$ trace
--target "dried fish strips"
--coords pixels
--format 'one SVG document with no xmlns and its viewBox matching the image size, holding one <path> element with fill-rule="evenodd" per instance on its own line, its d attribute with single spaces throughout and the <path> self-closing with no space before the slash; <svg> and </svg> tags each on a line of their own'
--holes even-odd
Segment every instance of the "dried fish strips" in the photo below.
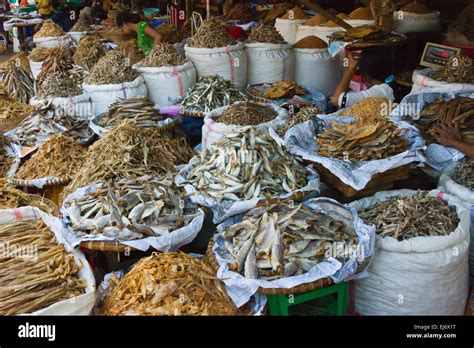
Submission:
<svg viewBox="0 0 474 348">
<path fill-rule="evenodd" d="M 65 34 L 61 27 L 58 26 L 55 22 L 50 19 L 46 19 L 43 23 L 40 30 L 34 34 L 34 39 L 46 38 L 53 37 L 60 37 L 65 35 Z"/>
<path fill-rule="evenodd" d="M 18 103 L 15 99 L 11 98 L 9 94 L 6 90 L 3 84 L 0 84 L 0 122 L 6 123 L 10 120 L 17 118 L 22 115 L 26 117 L 34 112 L 35 108 L 25 103 Z"/>
<path fill-rule="evenodd" d="M 219 107 L 233 104 L 239 101 L 245 101 L 250 100 L 248 96 L 232 87 L 230 82 L 217 75 L 215 76 L 209 76 L 200 78 L 198 82 L 194 86 L 189 89 L 180 104 L 181 110 L 193 112 L 208 112 Z"/>
<path fill-rule="evenodd" d="M 77 21 L 70 30 L 70 32 L 85 32 L 92 31 L 92 29 L 87 20 L 83 18 L 79 18 Z"/>
<path fill-rule="evenodd" d="M 299 112 L 290 115 L 288 123 L 281 127 L 276 130 L 280 136 L 284 136 L 287 131 L 291 128 L 301 123 L 311 120 L 316 121 L 318 120 L 317 115 L 324 114 L 318 107 L 314 106 L 307 106 L 302 108 L 301 108 Z M 319 122 L 322 126 L 322 121 Z"/>
<path fill-rule="evenodd" d="M 187 182 L 194 186 L 197 191 L 204 193 L 219 201 L 224 200 L 241 201 L 255 198 L 268 199 L 277 196 L 294 192 L 307 185 L 308 173 L 301 163 L 291 155 L 283 151 L 269 135 L 267 131 L 261 133 L 255 131 L 252 126 L 244 131 L 233 134 L 228 134 L 209 149 L 203 150 L 200 157 L 200 162 L 191 169 L 186 175 Z"/>
<path fill-rule="evenodd" d="M 223 22 L 217 19 L 211 18 L 203 21 L 197 31 L 188 44 L 189 47 L 204 48 L 209 48 L 224 47 L 230 45 L 234 45 L 236 42 L 227 34 L 225 26 Z"/>
<path fill-rule="evenodd" d="M 170 44 L 174 44 L 180 42 L 181 40 L 181 36 L 177 29 L 172 24 L 166 23 L 164 23 L 153 28 L 160 33 L 161 37 L 161 42 Z"/>
<path fill-rule="evenodd" d="M 154 175 L 167 173 L 173 169 L 175 165 L 187 163 L 195 153 L 183 138 L 169 138 L 161 135 L 159 129 L 153 128 L 140 128 L 131 120 L 122 122 L 113 129 L 109 131 L 89 148 L 86 160 L 80 170 L 65 190 L 64 197 L 73 192 L 78 188 L 116 178 L 125 178 L 134 179 L 146 175 Z"/>
<path fill-rule="evenodd" d="M 133 64 L 137 63 L 146 57 L 139 47 L 137 39 L 130 39 L 119 42 L 117 50 L 125 59 L 129 66 L 133 66 Z"/>
<path fill-rule="evenodd" d="M 382 237 L 392 237 L 400 241 L 416 237 L 431 236 L 444 236 L 449 234 L 455 230 L 459 223 L 459 219 L 455 209 L 427 195 L 427 192 L 419 191 L 413 195 L 403 195 L 391 198 L 383 202 L 379 202 L 374 206 L 360 212 L 360 218 L 367 222 L 376 226 L 376 233 Z"/>
<path fill-rule="evenodd" d="M 53 48 L 37 47 L 36 47 L 29 53 L 28 58 L 30 61 L 37 62 L 42 62 L 51 55 L 54 49 Z"/>
<path fill-rule="evenodd" d="M 87 35 L 78 40 L 77 47 L 72 58 L 75 64 L 82 66 L 89 70 L 98 62 L 101 57 L 105 55 L 105 51 L 103 46 L 98 37 L 94 35 Z"/>
<path fill-rule="evenodd" d="M 34 95 L 34 82 L 33 78 L 30 73 L 25 70 L 20 66 L 13 61 L 10 61 L 8 64 L 6 69 L 2 76 L 2 81 L 5 88 L 8 92 L 11 97 L 20 103 L 28 104 L 30 100 Z"/>
<path fill-rule="evenodd" d="M 464 186 L 471 190 L 474 190 L 474 161 L 470 160 L 464 160 L 454 171 L 451 175 L 452 180 L 453 180 L 460 185 Z"/>
<path fill-rule="evenodd" d="M 248 43 L 264 43 L 281 44 L 285 44 L 286 42 L 279 32 L 274 26 L 261 24 L 256 28 L 252 29 L 250 34 L 246 41 Z"/>
<path fill-rule="evenodd" d="M 37 98 L 42 99 L 62 97 L 69 97 L 76 96 L 83 93 L 82 90 L 76 82 L 71 78 L 67 75 L 64 75 L 60 73 L 49 74 L 38 86 Z"/>
<path fill-rule="evenodd" d="M 75 297 L 84 293 L 87 285 L 84 279 L 79 279 L 78 274 L 81 267 L 76 264 L 74 256 L 67 251 L 62 244 L 58 243 L 55 236 L 42 221 L 34 221 L 0 225 L 0 245 L 7 245 L 11 248 L 30 250 L 34 248 L 34 255 L 27 254 L 22 257 L 6 255 L 2 255 L 0 262 L 0 315 L 16 315 L 30 313 L 47 307 L 55 303 Z"/>
<path fill-rule="evenodd" d="M 45 142 L 39 148 L 19 169 L 14 176 L 15 179 L 26 180 L 38 179 L 50 176 L 64 178 L 71 178 L 80 168 L 86 156 L 87 151 L 85 147 L 81 145 L 77 142 L 61 135 L 54 135 Z"/>
<path fill-rule="evenodd" d="M 325 128 L 321 134 L 317 135 L 316 140 L 319 145 L 317 151 L 320 156 L 331 157 L 344 160 L 355 161 L 366 161 L 382 159 L 398 154 L 408 149 L 408 140 L 400 135 L 401 131 L 395 124 L 383 118 L 379 118 L 370 122 L 360 119 L 350 123 L 341 123 L 331 122 L 329 127 Z"/>
<path fill-rule="evenodd" d="M 50 56 L 42 63 L 41 70 L 37 77 L 37 83 L 39 84 L 50 75 L 55 74 L 68 75 L 69 70 L 72 69 L 72 60 L 68 52 L 65 48 L 61 47 L 57 47 L 52 50 Z"/>
<path fill-rule="evenodd" d="M 268 122 L 276 118 L 278 114 L 273 107 L 266 105 L 262 105 L 252 102 L 241 102 L 233 105 L 224 111 L 221 116 L 218 117 L 218 121 L 226 124 L 241 125 L 256 125 Z"/>
<path fill-rule="evenodd" d="M 429 75 L 432 79 L 449 83 L 463 83 L 474 84 L 474 62 L 471 58 L 464 56 L 454 56 L 447 62 L 446 66 L 432 72 Z"/>
<path fill-rule="evenodd" d="M 355 116 L 362 120 L 370 121 L 377 118 L 384 117 L 388 117 L 390 112 L 390 107 L 391 103 L 388 99 L 380 97 L 371 97 L 363 100 L 355 104 L 351 107 L 343 111 L 339 116 Z"/>
<path fill-rule="evenodd" d="M 177 66 L 182 65 L 186 63 L 186 58 L 182 56 L 177 54 L 173 46 L 169 44 L 165 43 L 160 43 L 152 48 L 147 57 L 141 61 L 141 67 L 154 67 L 173 66 Z"/>
<path fill-rule="evenodd" d="M 63 204 L 67 214 L 65 221 L 69 228 L 78 236 L 99 235 L 121 240 L 129 240 L 165 236 L 180 228 L 189 224 L 199 213 L 197 207 L 185 203 L 183 195 L 173 183 L 173 176 L 170 174 L 164 177 L 145 177 L 135 180 L 122 179 L 108 182 L 98 189 L 82 197 L 67 201 Z"/>
<path fill-rule="evenodd" d="M 243 314 L 235 306 L 227 294 L 222 283 L 208 264 L 183 253 L 175 252 L 171 253 L 153 253 L 150 257 L 142 258 L 122 279 L 112 278 L 108 285 L 112 288 L 107 292 L 101 307 L 101 315 L 156 315 L 177 316 L 186 315 L 190 316 L 205 315 L 234 315 Z"/>
<path fill-rule="evenodd" d="M 436 126 L 440 123 L 458 123 L 460 128 L 461 134 L 464 142 L 472 144 L 474 143 L 474 99 L 468 98 L 456 98 L 446 101 L 441 99 L 432 103 L 426 105 L 421 112 L 419 119 L 407 118 L 411 123 L 415 124 L 420 131 L 424 140 L 429 144 L 437 142 L 433 135 L 433 132 Z"/>
<path fill-rule="evenodd" d="M 308 93 L 307 91 L 296 83 L 292 81 L 280 81 L 272 84 L 270 88 L 265 91 L 262 96 L 263 97 L 268 99 L 272 99 L 291 98 L 296 95 L 307 95 Z"/>
<path fill-rule="evenodd" d="M 133 119 L 138 127 L 157 127 L 159 121 L 163 121 L 168 117 L 161 114 L 154 108 L 154 104 L 146 97 L 135 97 L 135 98 L 120 100 L 110 105 L 109 108 L 108 115 L 100 119 L 98 124 L 102 127 L 110 130 L 114 127 L 121 121 L 127 119 Z"/>
<path fill-rule="evenodd" d="M 107 84 L 119 84 L 125 82 L 130 82 L 136 79 L 140 75 L 128 65 L 124 56 L 115 50 L 111 50 L 102 57 L 99 60 L 93 67 L 90 75 L 87 80 L 87 84 L 94 84 L 98 85 Z"/>
<path fill-rule="evenodd" d="M 328 202 L 329 208 L 320 212 L 311 210 L 303 204 L 296 204 L 281 203 L 267 207 L 260 207 L 252 209 L 243 217 L 243 221 L 225 228 L 223 232 L 224 243 L 227 250 L 233 257 L 235 261 L 229 265 L 230 269 L 243 275 L 247 278 L 273 280 L 303 274 L 327 259 L 327 250 L 336 250 L 335 246 L 341 250 L 355 250 L 358 242 L 352 217 L 349 211 L 338 205 Z M 337 255 L 329 254 L 344 263 L 350 256 L 346 253 L 341 253 Z"/>
</svg>

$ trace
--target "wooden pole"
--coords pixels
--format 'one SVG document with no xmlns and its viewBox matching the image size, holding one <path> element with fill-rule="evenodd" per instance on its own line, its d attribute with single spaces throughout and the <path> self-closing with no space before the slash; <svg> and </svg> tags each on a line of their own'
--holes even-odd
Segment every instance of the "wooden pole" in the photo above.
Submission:
<svg viewBox="0 0 474 348">
<path fill-rule="evenodd" d="M 206 0 L 206 11 L 207 15 L 206 18 L 209 19 L 211 18 L 211 0 Z"/>
<path fill-rule="evenodd" d="M 347 23 L 343 20 L 332 14 L 328 12 L 319 5 L 315 3 L 314 3 L 310 0 L 298 0 L 299 3 L 303 6 L 315 11 L 323 16 L 328 19 L 331 20 L 343 28 L 347 30 L 351 29 L 353 27 Z"/>
</svg>

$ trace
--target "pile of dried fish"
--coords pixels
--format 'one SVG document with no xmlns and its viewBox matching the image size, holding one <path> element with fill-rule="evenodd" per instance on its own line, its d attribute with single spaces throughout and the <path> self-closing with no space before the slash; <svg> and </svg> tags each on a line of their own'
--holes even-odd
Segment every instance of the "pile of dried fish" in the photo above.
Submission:
<svg viewBox="0 0 474 348">
<path fill-rule="evenodd" d="M 120 177 L 132 179 L 145 175 L 154 175 L 166 173 L 173 169 L 175 165 L 187 163 L 194 154 L 192 149 L 183 138 L 172 139 L 161 135 L 159 129 L 153 128 L 140 128 L 132 121 L 124 121 L 108 132 L 90 147 L 85 162 L 70 184 L 66 188 L 64 197 L 81 187 Z"/>
<path fill-rule="evenodd" d="M 464 186 L 471 190 L 474 189 L 474 160 L 464 160 L 456 169 L 452 174 L 450 178 L 460 185 Z"/>
<path fill-rule="evenodd" d="M 79 18 L 77 21 L 70 30 L 70 32 L 87 32 L 92 30 L 92 29 L 87 20 L 83 18 Z"/>
<path fill-rule="evenodd" d="M 474 143 L 474 99 L 462 97 L 445 101 L 441 99 L 433 103 L 426 105 L 421 112 L 418 119 L 407 118 L 410 122 L 415 124 L 420 131 L 427 144 L 436 143 L 433 133 L 436 126 L 440 123 L 450 123 L 454 122 L 459 124 L 460 129 L 463 141 L 471 144 Z"/>
<path fill-rule="evenodd" d="M 268 99 L 277 99 L 284 98 L 289 99 L 296 95 L 307 95 L 308 93 L 304 88 L 300 86 L 296 83 L 292 81 L 280 81 L 272 84 L 271 87 L 266 90 L 261 96 Z"/>
<path fill-rule="evenodd" d="M 131 39 L 132 37 L 130 34 L 126 33 L 120 28 L 115 25 L 113 25 L 106 28 L 98 30 L 97 31 L 100 37 L 113 42 L 119 42 L 125 40 Z"/>
<path fill-rule="evenodd" d="M 203 21 L 197 31 L 187 45 L 190 47 L 203 48 L 211 48 L 224 47 L 230 45 L 234 45 L 235 41 L 227 34 L 225 26 L 223 22 L 217 19 L 211 18 Z"/>
<path fill-rule="evenodd" d="M 291 128 L 301 123 L 311 120 L 318 121 L 317 115 L 323 113 L 318 107 L 311 105 L 312 106 L 307 106 L 300 109 L 300 111 L 294 114 L 290 114 L 289 122 L 282 127 L 281 127 L 276 130 L 280 136 L 284 136 L 287 131 Z M 322 120 L 318 122 L 322 124 Z"/>
<path fill-rule="evenodd" d="M 258 134 L 253 127 L 249 127 L 240 133 L 228 134 L 212 146 L 212 149 L 206 149 L 201 152 L 200 163 L 195 166 L 187 173 L 186 180 L 199 191 L 219 200 L 232 200 L 236 201 L 257 198 L 269 199 L 275 196 L 294 192 L 307 184 L 308 173 L 301 163 L 294 157 L 283 151 L 269 135 L 267 131 Z"/>
<path fill-rule="evenodd" d="M 124 179 L 117 181 L 111 181 L 95 191 L 91 192 L 85 196 L 66 202 L 64 206 L 67 212 L 66 222 L 70 229 L 79 236 L 91 235 L 102 235 L 122 240 L 130 240 L 167 235 L 179 228 L 189 224 L 199 213 L 196 207 L 185 204 L 181 193 L 173 184 L 172 174 L 162 178 L 153 178 L 147 177 L 137 180 Z"/>
<path fill-rule="evenodd" d="M 181 110 L 195 112 L 208 112 L 216 108 L 228 105 L 231 105 L 239 101 L 245 101 L 250 100 L 248 96 L 232 87 L 231 83 L 220 76 L 216 75 L 214 76 L 201 77 L 196 84 L 188 90 L 184 98 L 180 104 Z"/>
<path fill-rule="evenodd" d="M 156 127 L 159 121 L 166 120 L 167 116 L 161 114 L 154 108 L 154 104 L 146 97 L 135 97 L 135 98 L 120 100 L 110 105 L 109 110 L 107 115 L 99 120 L 99 125 L 104 128 L 111 129 L 117 125 L 121 121 L 127 119 L 133 119 L 138 127 Z"/>
<path fill-rule="evenodd" d="M 440 81 L 451 83 L 465 83 L 474 84 L 474 62 L 471 58 L 464 56 L 454 56 L 447 62 L 446 66 L 432 72 L 429 76 L 434 79 Z"/>
<path fill-rule="evenodd" d="M 160 33 L 161 37 L 161 42 L 166 43 L 173 44 L 178 43 L 181 39 L 180 35 L 178 31 L 174 26 L 174 25 L 168 23 L 164 23 L 153 28 Z"/>
<path fill-rule="evenodd" d="M 43 62 L 47 58 L 52 55 L 53 51 L 53 48 L 37 47 L 36 47 L 29 53 L 28 58 L 30 61 L 37 62 Z"/>
<path fill-rule="evenodd" d="M 76 96 L 83 93 L 81 87 L 71 78 L 67 75 L 60 73 L 55 73 L 49 75 L 41 81 L 38 85 L 37 99 L 42 99 L 62 97 L 71 97 Z"/>
<path fill-rule="evenodd" d="M 6 122 L 15 118 L 19 117 L 23 115 L 25 116 L 29 115 L 34 112 L 34 107 L 31 106 L 24 103 L 18 103 L 15 99 L 11 98 L 9 94 L 4 87 L 3 84 L 0 84 L 0 122 Z"/>
<path fill-rule="evenodd" d="M 90 129 L 87 121 L 74 118 L 53 108 L 49 108 L 45 110 L 41 110 L 25 119 L 10 137 L 12 142 L 19 145 L 31 147 L 38 145 L 44 142 L 53 135 L 57 135 L 61 134 L 68 137 L 78 140 L 92 137 L 92 130 Z"/>
<path fill-rule="evenodd" d="M 53 135 L 44 143 L 40 146 L 36 153 L 22 165 L 14 175 L 15 179 L 23 180 L 27 180 L 43 178 L 49 176 L 64 178 L 70 178 L 79 170 L 86 156 L 87 151 L 86 148 L 75 141 L 61 135 Z"/>
<path fill-rule="evenodd" d="M 369 97 L 371 98 L 366 98 L 343 111 L 339 116 L 355 116 L 361 119 L 369 121 L 375 118 L 384 117 L 388 117 L 390 111 L 389 107 L 391 102 L 387 99 L 382 97 Z"/>
<path fill-rule="evenodd" d="M 109 281 L 109 288 L 101 308 L 101 315 L 172 315 L 176 316 L 185 315 L 189 316 L 206 315 L 234 315 L 241 314 L 228 296 L 223 285 L 209 265 L 184 253 L 172 252 L 174 253 L 154 253 L 150 256 L 142 259 L 120 280 L 115 277 Z"/>
<path fill-rule="evenodd" d="M 129 66 L 132 66 L 140 61 L 146 57 L 143 52 L 138 45 L 138 41 L 134 38 L 132 39 L 120 41 L 118 45 L 117 50 L 126 60 Z"/>
<path fill-rule="evenodd" d="M 455 209 L 437 200 L 433 197 L 428 196 L 426 192 L 419 191 L 415 194 L 410 196 L 401 196 L 393 197 L 383 202 L 378 203 L 374 206 L 360 212 L 360 216 L 365 222 L 376 225 L 376 233 L 382 237 L 392 237 L 400 241 L 416 237 L 429 236 L 444 236 L 449 234 L 455 230 L 459 223 L 459 220 Z"/>
<path fill-rule="evenodd" d="M 4 151 L 4 147 L 5 139 L 1 134 L 0 137 L 0 181 L 2 177 L 5 177 L 7 173 L 11 163 L 11 160 Z"/>
<path fill-rule="evenodd" d="M 281 44 L 285 44 L 286 42 L 279 32 L 274 26 L 261 24 L 261 25 L 251 31 L 246 41 L 248 43 L 266 43 Z"/>
<path fill-rule="evenodd" d="M 67 251 L 62 244 L 58 243 L 55 236 L 41 220 L 31 222 L 22 222 L 0 225 L 0 244 L 11 250 L 23 251 L 21 258 L 15 254 L 5 253 L 0 260 L 0 315 L 15 315 L 33 312 L 47 307 L 55 303 L 75 297 L 83 294 L 87 285 L 85 281 L 77 277 L 80 267 L 75 262 L 74 256 Z"/>
<path fill-rule="evenodd" d="M 160 43 L 152 48 L 152 49 L 146 58 L 141 61 L 141 67 L 152 67 L 173 66 L 177 66 L 182 65 L 186 62 L 186 58 L 180 55 L 178 55 L 172 45 L 165 43 Z"/>
<path fill-rule="evenodd" d="M 72 60 L 67 50 L 62 47 L 57 47 L 52 50 L 50 57 L 46 58 L 41 67 L 41 70 L 37 77 L 37 83 L 39 84 L 49 76 L 55 74 L 68 75 L 71 68 L 72 70 Z"/>
<path fill-rule="evenodd" d="M 266 105 L 262 105 L 252 102 L 241 102 L 233 105 L 224 111 L 221 116 L 218 117 L 218 121 L 226 124 L 241 125 L 256 125 L 270 121 L 274 119 L 278 114 L 273 107 Z"/>
<path fill-rule="evenodd" d="M 104 47 L 100 41 L 96 36 L 92 35 L 86 35 L 80 39 L 77 45 L 73 58 L 74 63 L 82 66 L 89 70 L 94 66 L 105 53 Z"/>
<path fill-rule="evenodd" d="M 25 193 L 14 186 L 7 183 L 7 180 L 4 178 L 0 178 L 0 209 L 8 209 L 17 208 L 25 206 L 33 206 L 39 208 L 39 209 L 52 215 L 57 215 L 57 207 L 56 207 L 44 202 L 44 200 L 41 196 L 37 196 Z"/>
<path fill-rule="evenodd" d="M 317 135 L 318 149 L 318 154 L 321 156 L 338 158 L 339 159 L 353 161 L 363 161 L 376 160 L 389 157 L 400 153 L 407 150 L 408 146 L 407 139 L 400 135 L 401 131 L 396 125 L 385 118 L 381 118 L 375 119 L 370 122 L 358 118 L 354 122 L 346 123 L 331 122 L 329 127 L 325 128 L 322 134 Z"/>
<path fill-rule="evenodd" d="M 13 61 L 9 62 L 5 71 L 2 76 L 2 80 L 5 88 L 8 92 L 10 96 L 20 103 L 28 104 L 30 100 L 34 95 L 34 80 L 30 73 L 21 68 L 21 67 Z"/>
<path fill-rule="evenodd" d="M 99 85 L 104 84 L 119 84 L 125 82 L 131 82 L 139 76 L 138 72 L 134 70 L 128 65 L 124 56 L 115 50 L 111 50 L 102 57 L 99 60 L 93 67 L 90 75 L 87 80 L 87 84 L 95 84 Z"/>
<path fill-rule="evenodd" d="M 271 280 L 298 275 L 307 272 L 330 256 L 343 262 L 350 256 L 349 252 L 357 247 L 357 237 L 350 212 L 344 208 L 333 203 L 327 202 L 324 211 L 316 212 L 311 210 L 303 204 L 296 205 L 284 203 L 263 207 L 254 208 L 245 215 L 242 222 L 227 227 L 223 232 L 225 247 L 236 260 L 229 268 L 249 278 L 255 278 Z M 340 254 L 334 256 L 333 250 L 341 250 Z"/>
<path fill-rule="evenodd" d="M 43 22 L 43 23 L 40 30 L 34 34 L 34 39 L 37 39 L 49 37 L 60 37 L 65 35 L 65 34 L 61 27 L 59 27 L 53 20 L 49 19 L 48 19 Z"/>
</svg>

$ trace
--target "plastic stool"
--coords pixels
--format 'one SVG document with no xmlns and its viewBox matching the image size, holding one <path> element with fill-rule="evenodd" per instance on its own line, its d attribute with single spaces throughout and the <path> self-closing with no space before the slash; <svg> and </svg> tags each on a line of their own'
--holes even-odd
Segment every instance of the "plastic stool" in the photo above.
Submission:
<svg viewBox="0 0 474 348">
<path fill-rule="evenodd" d="M 268 302 L 268 314 L 272 316 L 289 316 L 289 307 L 304 303 L 319 298 L 328 300 L 326 305 L 322 307 L 315 307 L 321 314 L 342 316 L 347 314 L 348 297 L 349 291 L 348 282 L 344 282 L 332 285 L 327 287 L 298 294 L 290 295 L 279 294 L 273 295 L 266 295 Z M 337 296 L 337 300 L 330 299 L 335 293 Z"/>
</svg>

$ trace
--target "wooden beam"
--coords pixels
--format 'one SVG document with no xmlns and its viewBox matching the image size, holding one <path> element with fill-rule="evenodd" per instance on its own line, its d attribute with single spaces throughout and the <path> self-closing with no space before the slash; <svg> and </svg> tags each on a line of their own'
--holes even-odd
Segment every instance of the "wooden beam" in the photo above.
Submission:
<svg viewBox="0 0 474 348">
<path fill-rule="evenodd" d="M 303 6 L 315 11 L 323 16 L 328 19 L 331 20 L 345 29 L 348 30 L 352 28 L 352 26 L 348 24 L 348 23 L 334 15 L 328 12 L 318 4 L 314 3 L 310 0 L 298 0 L 299 3 Z"/>
</svg>

